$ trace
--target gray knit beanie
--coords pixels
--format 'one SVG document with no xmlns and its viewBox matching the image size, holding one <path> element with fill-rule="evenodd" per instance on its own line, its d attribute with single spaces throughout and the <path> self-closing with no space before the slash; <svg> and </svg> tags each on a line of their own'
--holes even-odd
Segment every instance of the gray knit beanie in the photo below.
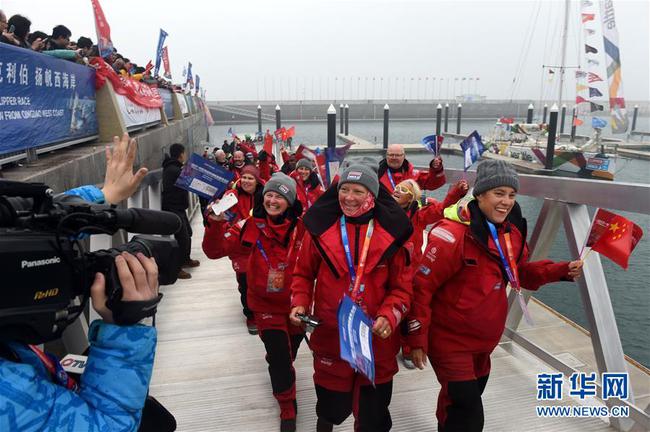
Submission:
<svg viewBox="0 0 650 432">
<path fill-rule="evenodd" d="M 339 190 L 344 183 L 356 183 L 364 186 L 377 198 L 379 191 L 379 182 L 376 170 L 372 167 L 364 164 L 356 163 L 352 163 L 341 170 L 338 186 Z"/>
<path fill-rule="evenodd" d="M 275 172 L 272 176 L 266 183 L 263 190 L 263 195 L 270 191 L 276 192 L 285 198 L 291 207 L 294 203 L 296 198 L 296 182 L 290 177 L 280 172 Z"/>
<path fill-rule="evenodd" d="M 313 165 L 312 161 L 306 158 L 302 158 L 296 162 L 296 170 L 299 168 L 307 168 L 310 170 L 312 170 L 314 166 Z"/>
<path fill-rule="evenodd" d="M 504 186 L 512 187 L 516 192 L 519 188 L 518 174 L 510 163 L 500 160 L 487 159 L 479 163 L 477 167 L 477 173 L 473 191 L 473 195 L 477 196 L 484 192 L 497 187 Z"/>
</svg>

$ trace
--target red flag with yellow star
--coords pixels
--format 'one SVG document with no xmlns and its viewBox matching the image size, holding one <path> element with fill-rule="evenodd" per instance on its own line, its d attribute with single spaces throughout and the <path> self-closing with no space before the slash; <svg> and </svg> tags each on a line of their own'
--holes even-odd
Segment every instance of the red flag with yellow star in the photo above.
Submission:
<svg viewBox="0 0 650 432">
<path fill-rule="evenodd" d="M 643 235 L 643 231 L 640 227 L 629 220 L 623 217 L 602 209 L 598 209 L 595 216 L 589 235 L 586 246 L 610 259 L 625 269 L 628 267 L 628 260 L 630 255 Z"/>
</svg>

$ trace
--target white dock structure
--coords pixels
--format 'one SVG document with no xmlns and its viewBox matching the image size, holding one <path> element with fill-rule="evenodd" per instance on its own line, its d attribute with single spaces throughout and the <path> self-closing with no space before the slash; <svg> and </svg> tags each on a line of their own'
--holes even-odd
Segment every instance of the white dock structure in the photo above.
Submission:
<svg viewBox="0 0 650 432">
<path fill-rule="evenodd" d="M 168 408 L 177 419 L 179 431 L 261 432 L 279 430 L 279 409 L 272 395 L 263 345 L 259 337 L 248 335 L 243 317 L 234 273 L 227 258 L 216 260 L 207 260 L 201 249 L 203 229 L 199 215 L 193 221 L 193 257 L 201 262 L 201 266 L 190 270 L 193 277 L 162 288 L 164 296 L 157 315 L 158 344 L 150 393 Z M 492 370 L 487 388 L 484 394 L 485 431 L 598 431 L 613 430 L 603 418 L 538 418 L 535 407 L 546 403 L 537 401 L 537 373 L 555 371 L 514 342 L 504 338 L 492 356 Z M 439 385 L 430 366 L 424 371 L 408 370 L 402 367 L 395 378 L 391 410 L 394 431 L 436 431 L 435 408 Z M 542 305 L 532 301 L 531 311 L 537 321 L 534 328 L 520 327 L 519 331 L 530 340 L 544 342 L 546 349 L 580 371 L 597 371 L 590 339 L 579 329 Z M 299 431 L 314 431 L 316 422 L 315 405 L 316 400 L 312 377 L 312 358 L 307 345 L 302 343 L 296 363 L 298 415 L 297 424 Z M 629 362 L 628 367 L 637 405 L 645 408 L 650 400 L 650 380 L 646 371 Z M 599 399 L 591 398 L 581 401 L 568 397 L 568 379 L 565 378 L 564 398 L 557 405 L 604 405 Z M 353 421 L 351 417 L 334 431 L 353 431 Z"/>
</svg>

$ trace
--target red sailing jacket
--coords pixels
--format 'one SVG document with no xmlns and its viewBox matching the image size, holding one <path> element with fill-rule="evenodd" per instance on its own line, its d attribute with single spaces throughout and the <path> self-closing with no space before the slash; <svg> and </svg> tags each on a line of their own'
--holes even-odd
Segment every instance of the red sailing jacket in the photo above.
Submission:
<svg viewBox="0 0 650 432">
<path fill-rule="evenodd" d="M 275 161 L 272 155 L 269 155 L 267 159 L 263 161 L 259 160 L 258 166 L 260 174 L 260 178 L 264 180 L 264 181 L 268 181 L 272 175 L 276 172 L 280 171 L 280 170 Z"/>
<path fill-rule="evenodd" d="M 310 339 L 313 350 L 321 355 L 339 358 L 339 347 L 337 317 L 338 306 L 344 294 L 350 294 L 351 280 L 340 232 L 340 222 L 341 211 L 336 202 L 337 185 L 333 184 L 304 217 L 307 230 L 294 271 L 292 286 L 292 307 L 301 306 L 311 312 L 322 321 Z M 382 190 L 373 211 L 375 218 L 374 232 L 371 238 L 362 282 L 364 286 L 361 303 L 370 318 L 384 316 L 389 322 L 394 335 L 384 340 L 373 336 L 373 348 L 376 359 L 394 359 L 399 348 L 398 325 L 409 309 L 412 290 L 412 274 L 409 255 L 403 243 L 412 234 L 408 220 L 395 201 L 386 191 Z M 364 222 L 357 218 L 357 224 L 346 221 L 346 225 L 352 257 L 356 271 L 368 226 L 369 216 Z"/>
<path fill-rule="evenodd" d="M 409 335 L 407 341 L 412 348 L 422 348 L 436 354 L 457 352 L 478 353 L 491 352 L 497 345 L 503 332 L 508 308 L 506 292 L 507 279 L 499 255 L 477 203 L 473 201 L 469 205 L 471 216 L 471 225 L 445 219 L 435 226 L 429 235 L 428 244 L 414 277 L 414 295 L 412 309 L 408 319 Z M 568 263 L 545 260 L 528 263 L 528 249 L 526 243 L 526 222 L 521 216 L 520 207 L 516 203 L 506 221 L 498 227 L 499 242 L 505 249 L 504 230 L 510 229 L 514 255 L 517 259 L 520 283 L 523 288 L 534 290 L 547 283 L 562 280 L 568 275 Z"/>
<path fill-rule="evenodd" d="M 229 184 L 228 186 L 229 188 L 234 186 L 241 177 L 241 172 L 242 168 L 246 165 L 244 165 L 241 167 L 235 167 L 232 163 L 229 169 L 233 174 L 233 178 Z"/>
<path fill-rule="evenodd" d="M 306 182 L 303 181 L 301 176 L 297 171 L 293 171 L 290 175 L 296 182 L 297 186 L 297 197 L 300 201 L 305 212 L 315 203 L 318 198 L 324 194 L 324 190 L 317 178 L 316 174 L 312 172 Z"/>
<path fill-rule="evenodd" d="M 294 271 L 294 278 L 291 289 L 292 293 L 292 307 L 303 306 L 309 311 L 313 305 L 313 314 L 321 320 L 321 324 L 314 332 L 310 343 L 316 352 L 322 352 L 338 357 L 339 344 L 338 339 L 337 314 L 338 306 L 344 294 L 350 294 L 349 290 L 351 283 L 346 258 L 341 239 L 338 221 L 319 237 L 315 238 L 309 233 L 305 234 L 302 247 Z M 384 252 L 395 241 L 381 225 L 375 223 L 362 282 L 365 288 L 361 298 L 367 314 L 372 318 L 383 316 L 387 318 L 394 332 L 400 322 L 410 307 L 412 271 L 408 268 L 409 264 L 408 252 L 401 246 L 389 259 L 383 259 Z M 353 258 L 360 256 L 368 224 L 357 225 L 346 223 Z M 373 337 L 373 345 L 376 356 L 387 357 L 394 356 L 399 348 L 399 342 L 397 337 L 386 340 Z"/>
<path fill-rule="evenodd" d="M 288 314 L 290 310 L 290 289 L 292 278 L 292 272 L 304 233 L 304 228 L 301 219 L 294 220 L 288 218 L 281 224 L 270 224 L 267 218 L 251 217 L 234 225 L 224 232 L 225 224 L 210 221 L 203 239 L 203 250 L 209 258 L 214 259 L 228 255 L 242 247 L 248 251 L 248 268 L 255 271 L 246 271 L 248 288 L 247 295 L 248 305 L 255 313 L 275 313 Z M 255 243 L 259 240 L 268 259 L 268 263 Z"/>
<path fill-rule="evenodd" d="M 405 159 L 401 168 L 394 172 L 391 169 L 392 178 L 395 186 L 405 179 L 414 179 L 422 189 L 429 190 L 433 190 L 437 189 L 446 183 L 446 179 L 443 166 L 442 165 L 436 170 L 431 166 L 427 172 L 415 169 L 412 164 Z M 378 173 L 380 182 L 387 188 L 391 194 L 395 189 L 391 183 L 388 173 L 389 168 L 385 159 L 380 162 Z"/>
<path fill-rule="evenodd" d="M 248 218 L 251 216 L 254 205 L 256 201 L 261 201 L 263 186 L 258 185 L 254 194 L 252 195 L 245 192 L 239 187 L 227 190 L 224 195 L 232 194 L 237 196 L 238 200 L 237 204 L 230 210 L 236 215 L 234 219 L 228 223 L 224 222 L 208 221 L 211 223 L 205 228 L 203 244 L 204 251 L 209 258 L 216 258 L 210 255 L 216 255 L 212 249 L 210 241 L 206 244 L 206 238 L 211 238 L 214 236 L 222 236 L 224 231 L 228 230 L 228 227 Z M 248 266 L 248 258 L 250 251 L 241 245 L 229 251 L 228 256 L 231 261 L 233 269 L 236 273 L 246 273 Z M 217 233 L 216 229 L 221 230 Z M 215 225 L 223 225 L 218 227 Z"/>
<path fill-rule="evenodd" d="M 413 263 L 419 263 L 422 253 L 422 249 L 424 237 L 424 232 L 427 226 L 432 224 L 444 218 L 444 209 L 458 202 L 464 195 L 464 194 L 457 184 L 453 184 L 449 189 L 444 201 L 440 202 L 434 199 L 428 199 L 425 206 L 419 207 L 418 203 L 413 202 L 410 207 L 405 210 L 413 226 L 413 233 L 409 240 L 413 244 L 412 259 Z M 418 269 L 413 265 L 414 270 Z"/>
</svg>

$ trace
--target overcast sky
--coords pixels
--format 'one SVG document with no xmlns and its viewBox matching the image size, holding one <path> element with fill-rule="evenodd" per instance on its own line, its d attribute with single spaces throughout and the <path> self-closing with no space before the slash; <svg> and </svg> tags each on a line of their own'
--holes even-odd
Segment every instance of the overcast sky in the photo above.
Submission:
<svg viewBox="0 0 650 432">
<path fill-rule="evenodd" d="M 100 0 L 111 29 L 113 42 L 120 52 L 142 66 L 154 57 L 160 27 L 170 33 L 167 42 L 175 81 L 181 81 L 183 66 L 190 60 L 210 100 L 245 100 L 271 98 L 336 98 L 407 97 L 436 98 L 459 93 L 477 92 L 493 99 L 524 99 L 557 98 L 557 90 L 547 73 L 542 76 L 542 64 L 559 64 L 562 17 L 565 1 L 547 0 L 478 1 L 340 0 L 247 0 L 208 2 L 160 0 L 153 2 Z M 646 0 L 615 0 L 621 54 L 624 94 L 630 100 L 650 100 L 650 3 Z M 18 12 L 32 19 L 32 29 L 50 32 L 53 25 L 64 24 L 72 30 L 74 39 L 84 35 L 96 40 L 91 0 L 68 0 L 61 2 L 26 0 L 0 0 L 0 7 L 9 16 Z M 567 66 L 577 65 L 580 46 L 579 1 L 572 0 L 570 15 Z M 567 99 L 573 98 L 575 84 L 568 71 Z M 462 81 L 461 77 L 481 79 Z"/>
</svg>

